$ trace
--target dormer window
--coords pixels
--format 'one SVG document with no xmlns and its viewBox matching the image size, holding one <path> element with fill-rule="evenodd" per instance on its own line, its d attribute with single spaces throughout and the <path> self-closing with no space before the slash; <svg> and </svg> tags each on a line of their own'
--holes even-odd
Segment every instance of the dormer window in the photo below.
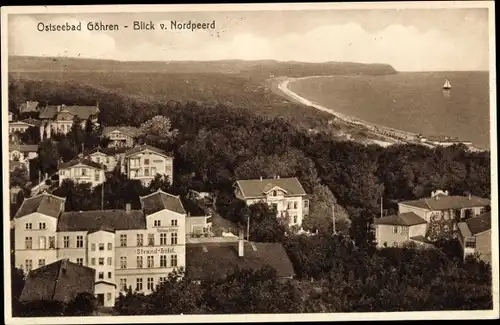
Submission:
<svg viewBox="0 0 500 325">
<path fill-rule="evenodd" d="M 273 197 L 277 196 L 277 192 L 275 189 L 272 193 L 272 196 L 275 196 Z"/>
</svg>

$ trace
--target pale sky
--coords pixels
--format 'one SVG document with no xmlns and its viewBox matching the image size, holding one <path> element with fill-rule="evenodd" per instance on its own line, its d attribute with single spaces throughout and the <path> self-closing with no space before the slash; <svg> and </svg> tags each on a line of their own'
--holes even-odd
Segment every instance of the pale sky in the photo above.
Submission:
<svg viewBox="0 0 500 325">
<path fill-rule="evenodd" d="M 259 11 L 150 13 L 66 14 L 26 15 L 9 15 L 8 29 L 9 37 L 8 49 L 10 55 L 45 56 L 62 56 L 130 61 L 160 61 L 246 59 L 250 60 L 267 59 L 312 62 L 341 61 L 390 64 L 399 71 L 488 70 L 489 65 L 488 40 L 488 9 L 420 9 L 390 10 L 372 9 L 368 10 Z M 215 30 L 201 31 L 170 31 L 160 30 L 159 23 L 170 25 L 170 20 L 205 22 L 217 21 Z M 37 23 L 74 23 L 82 21 L 82 32 L 37 32 Z M 120 30 L 103 32 L 87 31 L 86 24 L 91 21 L 101 21 L 108 24 L 120 24 Z M 135 31 L 130 28 L 134 20 L 154 21 L 156 31 Z M 129 25 L 127 30 L 122 25 Z"/>
</svg>

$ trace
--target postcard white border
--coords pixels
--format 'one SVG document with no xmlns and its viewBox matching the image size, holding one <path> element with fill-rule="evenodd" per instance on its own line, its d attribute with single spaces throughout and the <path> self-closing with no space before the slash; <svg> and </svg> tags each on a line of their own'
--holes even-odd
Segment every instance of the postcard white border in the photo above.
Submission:
<svg viewBox="0 0 500 325">
<path fill-rule="evenodd" d="M 207 4 L 185 5 L 125 5 L 61 6 L 34 6 L 26 7 L 14 6 L 1 8 L 2 40 L 1 46 L 2 56 L 1 62 L 2 74 L 2 135 L 3 189 L 3 202 L 10 202 L 9 185 L 8 158 L 8 132 L 8 97 L 8 55 L 3 55 L 8 53 L 8 15 L 25 14 L 109 13 L 199 11 L 263 11 L 286 10 L 354 10 L 407 9 L 481 8 L 489 8 L 490 84 L 490 121 L 492 209 L 492 228 L 493 311 L 453 311 L 407 312 L 355 313 L 302 314 L 260 314 L 256 315 L 246 314 L 225 315 L 137 316 L 117 316 L 13 318 L 10 303 L 11 292 L 10 277 L 10 238 L 9 205 L 4 203 L 4 270 L 5 320 L 6 324 L 54 324 L 131 323 L 166 323 L 170 322 L 185 323 L 221 323 L 230 322 L 321 321 L 389 320 L 454 319 L 494 319 L 499 317 L 498 266 L 498 199 L 498 186 L 497 182 L 498 172 L 497 158 L 496 87 L 495 14 L 493 1 L 453 1 L 419 2 L 348 3 L 280 3 L 258 4 Z"/>
</svg>

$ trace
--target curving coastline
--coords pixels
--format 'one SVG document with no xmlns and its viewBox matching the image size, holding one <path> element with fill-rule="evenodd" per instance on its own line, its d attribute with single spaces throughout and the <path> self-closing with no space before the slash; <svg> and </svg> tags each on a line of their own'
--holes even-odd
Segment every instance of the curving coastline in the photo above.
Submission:
<svg viewBox="0 0 500 325">
<path fill-rule="evenodd" d="M 372 139 L 368 139 L 369 142 L 386 147 L 398 143 L 406 143 L 417 144 L 429 147 L 437 147 L 434 144 L 422 142 L 418 134 L 413 133 L 385 126 L 372 123 L 350 116 L 338 112 L 330 108 L 321 105 L 305 98 L 290 90 L 288 87 L 291 82 L 307 79 L 328 77 L 330 76 L 310 76 L 306 77 L 294 78 L 287 77 L 278 83 L 278 89 L 282 94 L 291 99 L 302 104 L 328 113 L 334 116 L 336 121 L 347 125 L 359 127 L 364 129 L 379 137 L 386 139 L 388 141 L 383 141 Z M 469 145 L 468 144 L 469 149 L 475 151 L 484 151 Z M 336 75 L 331 77 L 350 77 Z"/>
</svg>

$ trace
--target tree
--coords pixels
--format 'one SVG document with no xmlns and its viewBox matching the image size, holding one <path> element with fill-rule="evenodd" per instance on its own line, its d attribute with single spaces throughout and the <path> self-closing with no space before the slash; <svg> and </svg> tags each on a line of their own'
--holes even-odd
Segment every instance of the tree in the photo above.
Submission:
<svg viewBox="0 0 500 325">
<path fill-rule="evenodd" d="M 75 115 L 70 131 L 68 132 L 68 136 L 70 140 L 70 141 L 73 145 L 74 149 L 77 153 L 81 153 L 83 149 L 81 144 L 85 144 L 86 135 L 84 130 L 82 128 L 82 123 L 81 119 L 77 116 Z"/>
<path fill-rule="evenodd" d="M 164 175 L 156 174 L 154 178 L 149 184 L 148 189 L 150 193 L 157 192 L 155 191 L 161 190 L 165 192 L 170 192 L 171 188 L 171 182 L 168 176 Z"/>
<path fill-rule="evenodd" d="M 67 305 L 65 314 L 73 316 L 89 316 L 94 314 L 97 309 L 97 300 L 94 295 L 86 292 L 82 292 L 75 296 Z"/>
<path fill-rule="evenodd" d="M 283 241 L 285 233 L 286 226 L 278 221 L 276 212 L 264 203 L 257 203 L 250 206 L 250 240 L 260 242 L 278 242 Z M 246 226 L 248 220 L 243 220 L 243 224 Z"/>
<path fill-rule="evenodd" d="M 153 144 L 158 143 L 163 145 L 167 145 L 171 144 L 177 135 L 179 130 L 172 129 L 170 119 L 161 115 L 157 115 L 149 120 L 141 124 L 139 130 L 139 136 L 149 143 Z"/>
<path fill-rule="evenodd" d="M 41 140 L 40 135 L 40 131 L 39 127 L 30 126 L 23 132 L 22 133 L 18 132 L 19 139 L 20 139 L 22 143 L 27 144 L 32 144 L 32 145 L 40 143 Z"/>
<path fill-rule="evenodd" d="M 58 162 L 60 157 L 59 153 L 56 143 L 50 139 L 46 139 L 41 142 L 38 147 L 38 155 L 40 164 L 39 167 L 41 172 L 51 174 L 57 170 Z"/>
<path fill-rule="evenodd" d="M 10 188 L 17 187 L 25 188 L 28 184 L 29 180 L 29 174 L 27 169 L 26 169 L 23 164 L 21 167 L 17 167 L 13 169 L 10 173 L 9 182 L 10 180 Z"/>
</svg>

